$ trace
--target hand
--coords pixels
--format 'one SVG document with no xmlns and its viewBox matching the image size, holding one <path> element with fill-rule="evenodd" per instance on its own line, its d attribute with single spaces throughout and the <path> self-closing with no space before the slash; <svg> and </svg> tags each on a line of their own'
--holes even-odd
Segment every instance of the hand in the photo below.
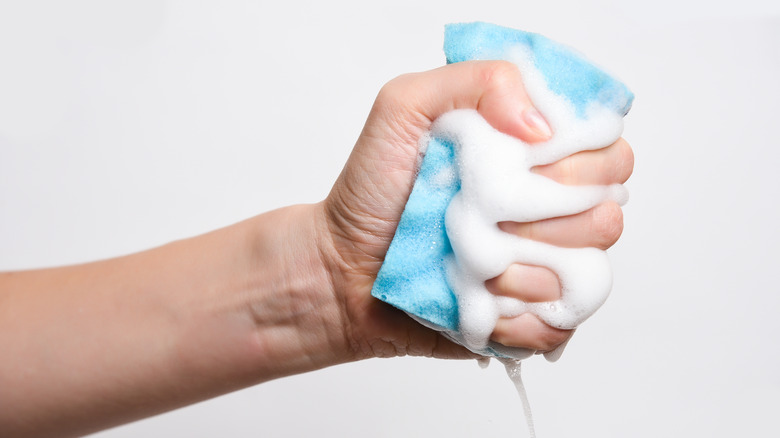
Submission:
<svg viewBox="0 0 780 438">
<path fill-rule="evenodd" d="M 0 339 L 0 430 L 14 436 L 78 436 L 276 378 L 371 356 L 420 355 L 455 358 L 476 356 L 369 294 L 412 187 L 418 155 L 418 143 L 438 116 L 455 108 L 475 108 L 497 129 L 531 143 L 548 138 L 549 130 L 526 96 L 517 68 L 506 62 L 472 62 L 452 65 L 426 73 L 403 76 L 390 82 L 380 93 L 351 157 L 324 203 L 284 207 L 212 232 L 115 259 L 58 268 L 0 273 Z M 618 206 L 606 204 L 579 215 L 527 224 L 502 224 L 506 231 L 564 246 L 610 246 L 620 234 L 621 220 Z M 632 168 L 630 149 L 623 141 L 601 151 L 581 153 L 536 171 L 562 182 L 572 184 L 623 182 Z M 555 276 L 541 268 L 513 266 L 488 284 L 494 292 L 529 300 L 552 299 L 559 293 Z M 500 321 L 492 338 L 506 344 L 545 350 L 555 346 L 568 336 L 528 317 Z"/>
<path fill-rule="evenodd" d="M 345 324 L 344 334 L 356 358 L 376 356 L 421 355 L 440 357 L 474 357 L 467 350 L 446 340 L 439 334 L 423 327 L 398 310 L 371 297 L 370 291 L 412 187 L 418 158 L 418 146 L 434 119 L 450 110 L 464 108 L 476 109 L 496 129 L 531 143 L 548 139 L 551 131 L 526 94 L 518 70 L 511 63 L 493 61 L 458 63 L 428 72 L 402 76 L 388 83 L 379 94 L 361 135 L 346 166 L 323 206 L 331 245 L 325 252 Z M 618 206 L 605 204 L 579 215 L 528 224 L 504 224 L 506 230 L 532 238 L 566 246 L 591 246 L 591 242 L 611 246 L 620 234 L 622 222 Z M 570 185 L 624 181 L 631 169 L 630 149 L 626 142 L 618 142 L 608 149 L 578 154 L 554 164 L 538 168 L 538 172 Z M 560 293 L 556 278 L 545 269 L 513 265 L 501 276 L 488 283 L 494 292 L 531 301 L 553 299 Z M 532 316 L 522 315 L 511 320 L 501 320 L 492 338 L 507 345 L 545 350 L 553 348 L 567 339 L 570 333 L 548 327 Z M 613 171 L 622 159 L 624 171 Z M 518 280 L 530 286 L 521 288 Z"/>
<path fill-rule="evenodd" d="M 606 202 L 580 214 L 529 223 L 499 223 L 501 229 L 512 234 L 562 247 L 593 247 L 605 250 L 615 244 L 622 232 L 622 210 L 616 202 Z M 613 144 L 603 149 L 578 153 L 550 165 L 541 166 L 532 170 L 563 184 L 576 185 L 606 185 L 626 182 L 633 170 L 633 154 L 626 140 L 620 139 Z M 501 275 L 485 283 L 488 289 L 495 294 L 517 298 L 527 302 L 557 301 L 561 294 L 561 287 L 556 274 L 543 267 L 513 264 Z M 550 327 L 531 314 L 523 314 L 517 317 L 499 319 L 492 336 L 492 340 L 510 346 L 530 348 L 542 352 L 550 351 L 569 339 L 574 330 L 562 330 Z"/>
</svg>

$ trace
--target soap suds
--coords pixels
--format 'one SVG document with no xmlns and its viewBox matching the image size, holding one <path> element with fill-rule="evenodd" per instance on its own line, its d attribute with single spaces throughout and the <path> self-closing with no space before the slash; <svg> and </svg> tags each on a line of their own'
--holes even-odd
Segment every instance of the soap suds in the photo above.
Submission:
<svg viewBox="0 0 780 438">
<path fill-rule="evenodd" d="M 447 278 L 457 298 L 459 317 L 458 331 L 449 335 L 477 353 L 485 354 L 490 347 L 489 338 L 499 317 L 514 317 L 526 312 L 533 313 L 550 326 L 563 329 L 573 329 L 593 313 L 605 301 L 611 287 L 611 268 L 605 251 L 594 248 L 562 248 L 509 234 L 499 229 L 498 223 L 506 221 L 528 222 L 580 213 L 594 207 L 607 199 L 623 203 L 627 197 L 622 186 L 566 186 L 530 171 L 532 167 L 557 161 L 564 149 L 567 156 L 581 150 L 602 148 L 617 140 L 615 129 L 586 141 L 569 134 L 584 123 L 572 114 L 565 122 L 559 117 L 549 117 L 556 135 L 545 143 L 531 145 L 495 130 L 474 110 L 457 110 L 443 115 L 433 124 L 433 135 L 454 145 L 461 182 L 461 189 L 450 202 L 445 215 L 446 231 L 453 250 L 445 262 Z M 514 262 L 547 267 L 559 276 L 562 289 L 561 298 L 553 302 L 531 303 L 490 293 L 484 282 L 501 274 Z M 611 112 L 594 109 L 590 122 L 605 125 L 622 124 L 622 119 Z M 517 350 L 508 356 L 518 359 L 528 357 L 528 351 Z"/>
<path fill-rule="evenodd" d="M 477 353 L 487 356 L 523 359 L 536 351 L 497 344 L 489 339 L 499 318 L 531 313 L 554 328 L 571 329 L 577 327 L 605 301 L 611 287 L 611 269 L 605 252 L 595 248 L 561 248 L 508 234 L 499 229 L 498 222 L 529 222 L 581 213 L 608 199 L 624 204 L 628 195 L 622 185 L 598 186 L 566 186 L 530 171 L 535 166 L 550 164 L 580 151 L 602 149 L 618 139 L 622 131 L 622 117 L 631 105 L 633 94 L 622 84 L 596 68 L 577 53 L 542 36 L 483 23 L 449 24 L 445 30 L 445 53 L 449 62 L 483 59 L 503 59 L 514 63 L 520 71 L 526 92 L 553 129 L 552 139 L 531 145 L 493 129 L 475 110 L 456 110 L 437 118 L 420 149 L 424 154 L 415 183 L 371 294 L 405 311 Z M 562 297 L 553 302 L 527 303 L 514 298 L 493 296 L 483 283 L 505 271 L 513 262 L 549 268 L 560 278 Z M 560 355 L 563 347 L 545 355 L 551 361 Z"/>
<path fill-rule="evenodd" d="M 623 185 L 597 186 L 566 186 L 530 171 L 533 167 L 550 164 L 581 151 L 603 149 L 616 141 L 622 133 L 623 118 L 633 102 L 633 94 L 621 83 L 597 68 L 572 50 L 542 36 L 483 23 L 448 25 L 445 30 L 445 51 L 448 63 L 484 59 L 506 60 L 518 65 L 526 92 L 552 128 L 552 139 L 531 145 L 493 129 L 475 110 L 456 110 L 438 117 L 421 146 L 421 167 L 395 235 L 373 287 L 372 294 L 406 312 L 416 320 L 480 355 L 501 359 L 522 400 L 532 438 L 535 434 L 530 408 L 520 374 L 520 361 L 537 352 L 531 349 L 506 346 L 489 340 L 499 318 L 531 313 L 552 327 L 573 330 L 601 306 L 611 290 L 612 274 L 606 252 L 596 248 L 562 248 L 503 232 L 497 225 L 502 222 L 530 222 L 582 213 L 609 199 L 623 205 L 629 197 Z M 513 263 L 546 267 L 559 277 L 562 296 L 556 301 L 529 303 L 511 297 L 492 295 L 484 282 L 503 273 Z M 544 355 L 549 362 L 559 359 L 566 343 Z M 480 365 L 486 366 L 490 359 L 480 359 Z"/>
<path fill-rule="evenodd" d="M 622 185 L 600 186 L 567 186 L 530 171 L 534 166 L 550 164 L 579 151 L 601 149 L 615 142 L 622 132 L 622 115 L 595 102 L 587 107 L 583 118 L 571 102 L 549 90 L 542 75 L 534 66 L 531 52 L 522 46 L 510 50 L 507 57 L 520 68 L 526 88 L 536 107 L 543 113 L 554 133 L 550 140 L 540 143 L 530 144 L 496 130 L 475 110 L 454 110 L 439 117 L 432 126 L 431 136 L 453 145 L 461 187 L 447 207 L 445 219 L 446 229 L 453 251 L 445 262 L 447 278 L 457 298 L 459 317 L 458 331 L 448 333 L 451 337 L 476 353 L 524 359 L 534 352 L 526 349 L 503 347 L 489 341 L 498 319 L 530 312 L 552 327 L 573 330 L 601 306 L 609 294 L 612 280 L 610 264 L 606 252 L 596 248 L 562 248 L 509 234 L 499 229 L 498 223 L 506 221 L 529 222 L 581 213 L 609 199 L 622 204 L 627 201 L 627 193 Z M 527 303 L 517 299 L 494 295 L 485 287 L 485 281 L 502 274 L 513 262 L 547 267 L 559 277 L 562 290 L 560 299 L 551 302 Z"/>
<path fill-rule="evenodd" d="M 446 260 L 447 279 L 457 298 L 459 317 L 458 331 L 446 331 L 450 337 L 475 352 L 490 356 L 499 356 L 521 399 L 530 436 L 536 437 L 529 400 L 521 378 L 521 360 L 533 354 L 533 350 L 503 346 L 489 340 L 499 317 L 516 317 L 529 311 L 554 328 L 574 329 L 601 306 L 610 292 L 612 280 L 611 267 L 605 251 L 595 248 L 562 248 L 505 233 L 497 225 L 503 221 L 529 222 L 581 213 L 609 199 L 624 205 L 628 197 L 623 185 L 599 186 L 567 186 L 530 171 L 534 166 L 550 164 L 580 151 L 601 149 L 615 142 L 623 131 L 622 114 L 593 102 L 581 117 L 570 102 L 549 90 L 542 75 L 535 67 L 529 50 L 519 47 L 509 51 L 508 58 L 520 68 L 529 95 L 537 108 L 544 114 L 554 133 L 550 140 L 532 145 L 495 130 L 474 110 L 460 110 L 449 112 L 435 121 L 430 135 L 452 145 L 460 178 L 460 191 L 455 194 L 446 211 L 445 221 L 447 234 L 453 250 Z M 514 262 L 547 267 L 559 277 L 562 291 L 560 299 L 551 302 L 527 303 L 517 299 L 493 295 L 485 285 L 486 281 L 501 274 Z M 566 343 L 545 354 L 547 360 L 556 362 L 565 347 Z"/>
</svg>

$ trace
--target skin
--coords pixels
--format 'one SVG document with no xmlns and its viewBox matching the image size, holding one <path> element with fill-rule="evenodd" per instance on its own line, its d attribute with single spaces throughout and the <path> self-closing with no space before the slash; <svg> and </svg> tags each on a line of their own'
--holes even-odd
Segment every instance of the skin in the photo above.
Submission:
<svg viewBox="0 0 780 438">
<path fill-rule="evenodd" d="M 382 88 L 352 153 L 327 199 L 317 204 L 289 206 L 216 231 L 124 257 L 75 266 L 0 274 L 0 436 L 76 436 L 149 416 L 276 378 L 366 358 L 417 355 L 445 358 L 474 358 L 473 354 L 412 321 L 403 313 L 371 297 L 370 290 L 413 184 L 419 141 L 436 117 L 452 109 L 475 108 L 496 128 L 531 143 L 547 139 L 551 132 L 528 99 L 517 68 L 505 62 L 468 62 L 396 78 Z M 622 212 L 616 204 L 606 203 L 577 215 L 524 224 L 502 223 L 504 231 L 562 246 L 609 248 L 622 233 Z M 566 184 L 606 184 L 626 182 L 634 165 L 631 148 L 621 140 L 603 150 L 582 152 L 534 171 Z M 504 274 L 486 283 L 493 293 L 533 301 L 552 300 L 561 294 L 556 275 L 543 267 L 511 265 Z M 505 344 L 547 351 L 567 340 L 571 332 L 548 327 L 530 314 L 500 320 L 491 338 Z"/>
</svg>

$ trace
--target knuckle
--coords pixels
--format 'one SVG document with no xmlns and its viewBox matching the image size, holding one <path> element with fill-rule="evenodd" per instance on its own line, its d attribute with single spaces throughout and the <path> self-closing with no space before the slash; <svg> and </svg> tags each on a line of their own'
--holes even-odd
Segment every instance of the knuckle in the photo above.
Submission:
<svg viewBox="0 0 780 438">
<path fill-rule="evenodd" d="M 484 89 L 502 89 L 514 86 L 519 82 L 520 78 L 519 71 L 515 65 L 507 61 L 489 61 L 491 62 L 480 63 L 478 71 L 479 81 Z"/>
<path fill-rule="evenodd" d="M 380 126 L 388 127 L 394 139 L 398 140 L 405 144 L 413 144 L 416 148 L 419 137 L 428 126 L 430 122 L 428 115 L 420 105 L 418 94 L 421 87 L 420 73 L 409 73 L 394 78 L 382 86 L 378 93 L 368 118 L 381 121 Z"/>
<path fill-rule="evenodd" d="M 632 149 L 628 143 L 624 140 L 620 138 L 618 149 L 619 157 L 617 169 L 619 182 L 624 183 L 628 180 L 633 172 L 634 164 L 634 154 Z"/>
<path fill-rule="evenodd" d="M 564 184 L 575 184 L 578 170 L 578 163 L 580 159 L 581 155 L 575 155 L 563 160 L 559 162 L 559 172 L 558 177 L 560 182 Z"/>
<path fill-rule="evenodd" d="M 565 334 L 562 332 L 553 330 L 549 330 L 543 335 L 538 338 L 534 346 L 536 350 L 544 351 L 548 351 L 553 349 L 563 342 L 565 339 Z"/>
<path fill-rule="evenodd" d="M 618 204 L 614 202 L 606 202 L 593 209 L 593 233 L 599 248 L 605 249 L 611 247 L 619 238 L 623 230 L 623 214 L 622 210 Z"/>
<path fill-rule="evenodd" d="M 377 96 L 376 103 L 391 103 L 396 102 L 402 99 L 406 89 L 409 87 L 410 82 L 414 80 L 413 74 L 404 74 L 389 81 L 382 86 Z"/>
</svg>

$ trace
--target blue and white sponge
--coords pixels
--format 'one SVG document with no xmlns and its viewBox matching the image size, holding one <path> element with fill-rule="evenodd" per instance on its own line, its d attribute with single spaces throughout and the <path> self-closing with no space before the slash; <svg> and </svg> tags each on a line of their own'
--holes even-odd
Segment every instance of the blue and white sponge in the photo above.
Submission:
<svg viewBox="0 0 780 438">
<path fill-rule="evenodd" d="M 504 233 L 496 225 L 503 221 L 527 222 L 579 213 L 609 199 L 624 203 L 628 198 L 623 186 L 564 186 L 530 171 L 533 166 L 551 163 L 579 151 L 602 148 L 616 141 L 622 131 L 622 118 L 631 106 L 633 96 L 627 87 L 591 64 L 574 51 L 537 34 L 481 23 L 447 25 L 444 48 L 448 63 L 472 60 L 508 60 L 519 67 L 527 92 L 553 129 L 552 139 L 532 146 L 495 130 L 475 111 L 457 110 L 443 115 L 433 123 L 415 184 L 372 290 L 372 295 L 402 310 L 419 321 L 482 355 L 523 359 L 534 352 L 526 349 L 504 346 L 488 340 L 498 319 L 531 312 L 553 327 L 574 328 L 594 312 L 605 300 L 611 287 L 611 272 L 606 253 L 595 248 L 560 248 Z M 483 282 L 504 272 L 514 262 L 546 267 L 558 275 L 563 293 L 559 300 L 543 303 L 527 303 L 516 299 L 491 295 Z"/>
</svg>

